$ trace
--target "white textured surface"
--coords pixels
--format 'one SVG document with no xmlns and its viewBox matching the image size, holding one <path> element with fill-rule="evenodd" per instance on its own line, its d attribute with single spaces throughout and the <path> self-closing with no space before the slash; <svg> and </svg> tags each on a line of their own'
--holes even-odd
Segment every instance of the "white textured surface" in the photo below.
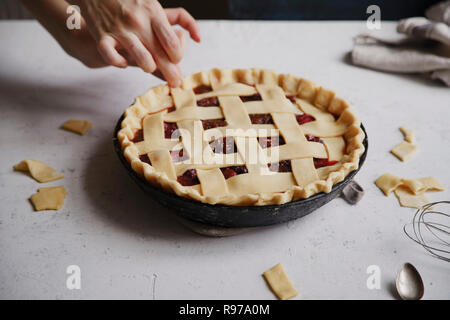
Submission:
<svg viewBox="0 0 450 320">
<path fill-rule="evenodd" d="M 0 89 L 1 126 L 0 134 L 0 298 L 112 298 L 273 299 L 261 276 L 262 272 L 281 261 L 300 293 L 298 299 L 333 298 L 392 298 L 391 289 L 397 269 L 403 262 L 410 261 L 421 271 L 425 282 L 425 298 L 450 298 L 450 278 L 449 265 L 431 257 L 404 236 L 402 226 L 411 220 L 414 209 L 400 208 L 393 194 L 387 199 L 372 182 L 385 171 L 408 177 L 434 176 L 450 188 L 450 128 L 450 94 L 448 89 L 422 78 L 375 72 L 354 67 L 345 62 L 345 53 L 350 50 L 352 36 L 365 31 L 365 22 L 201 22 L 203 41 L 201 45 L 191 45 L 182 64 L 184 74 L 216 67 L 263 67 L 307 78 L 336 91 L 341 96 L 353 102 L 369 134 L 369 157 L 356 179 L 366 188 L 367 195 L 359 205 L 352 207 L 339 198 L 303 219 L 230 238 L 211 239 L 195 235 L 176 222 L 169 212 L 149 199 L 129 178 L 113 152 L 111 138 L 115 122 L 134 97 L 161 82 L 135 69 L 123 71 L 114 69 L 90 70 L 64 54 L 54 41 L 34 22 L 1 22 L 0 27 L 1 50 Z M 26 158 L 41 160 L 64 172 L 65 178 L 44 186 L 65 185 L 69 194 L 60 212 L 34 212 L 27 198 L 42 186 L 25 175 L 11 170 L 14 164 Z M 388 152 L 403 139 L 398 127 L 402 125 L 416 130 L 420 150 L 412 160 L 403 164 Z M 57 129 L 68 118 L 89 119 L 95 127 L 84 137 Z M 72 264 L 80 265 L 82 272 L 82 289 L 69 291 L 66 287 L 66 267 Z M 368 290 L 366 268 L 375 264 L 381 268 L 381 290 Z M 447 191 L 429 195 L 432 200 L 450 199 Z M 384 22 L 382 33 L 394 32 L 394 24 Z"/>
</svg>

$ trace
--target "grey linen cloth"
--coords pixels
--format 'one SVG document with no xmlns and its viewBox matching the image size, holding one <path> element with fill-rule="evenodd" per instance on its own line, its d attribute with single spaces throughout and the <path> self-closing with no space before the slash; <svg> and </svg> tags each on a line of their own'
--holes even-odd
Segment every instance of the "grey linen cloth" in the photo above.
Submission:
<svg viewBox="0 0 450 320">
<path fill-rule="evenodd" d="M 400 73 L 425 73 L 433 79 L 439 79 L 450 87 L 450 1 L 445 1 L 437 4 L 428 9 L 425 14 L 426 17 L 413 17 L 399 21 L 397 31 L 405 36 L 400 39 L 386 39 L 367 34 L 362 34 L 355 37 L 354 47 L 351 54 L 353 63 L 356 65 L 373 69 L 384 71 Z"/>
</svg>

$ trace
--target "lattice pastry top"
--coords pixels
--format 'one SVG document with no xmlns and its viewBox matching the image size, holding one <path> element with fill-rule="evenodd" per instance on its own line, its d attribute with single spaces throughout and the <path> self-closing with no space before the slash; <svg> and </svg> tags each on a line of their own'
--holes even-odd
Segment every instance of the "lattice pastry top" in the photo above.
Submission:
<svg viewBox="0 0 450 320">
<path fill-rule="evenodd" d="M 211 204 L 246 205 L 258 205 L 279 204 L 308 197 L 319 192 L 330 192 L 333 185 L 341 181 L 352 171 L 358 168 L 359 159 L 364 150 L 362 143 L 364 136 L 359 120 L 345 101 L 335 96 L 334 92 L 317 86 L 313 82 L 288 75 L 279 75 L 271 71 L 255 69 L 247 70 L 214 69 L 210 71 L 194 74 L 184 79 L 181 88 L 155 87 L 136 99 L 133 105 L 125 111 L 122 127 L 118 135 L 124 154 L 133 169 L 151 183 L 180 196 Z"/>
</svg>

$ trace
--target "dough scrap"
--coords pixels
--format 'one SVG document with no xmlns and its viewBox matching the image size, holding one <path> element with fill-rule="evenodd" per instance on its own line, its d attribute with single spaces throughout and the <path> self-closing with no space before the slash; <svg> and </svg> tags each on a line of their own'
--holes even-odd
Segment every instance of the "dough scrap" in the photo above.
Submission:
<svg viewBox="0 0 450 320">
<path fill-rule="evenodd" d="M 297 291 L 288 277 L 281 263 L 279 263 L 262 274 L 271 289 L 278 298 L 282 300 L 286 300 L 294 297 L 298 295 L 298 291 Z"/>
<path fill-rule="evenodd" d="M 37 193 L 31 195 L 30 199 L 36 211 L 47 210 L 58 210 L 62 208 L 66 194 L 67 194 L 64 186 L 59 186 L 57 187 L 53 187 L 39 188 Z"/>
<path fill-rule="evenodd" d="M 425 177 L 418 180 L 424 185 L 426 191 L 444 191 L 445 189 L 445 187 L 440 184 L 435 178 L 431 177 Z"/>
<path fill-rule="evenodd" d="M 86 134 L 92 127 L 92 123 L 86 120 L 67 120 L 62 126 L 63 129 L 82 135 Z"/>
<path fill-rule="evenodd" d="M 427 177 L 416 179 L 403 179 L 397 176 L 395 176 L 389 173 L 385 173 L 376 180 L 375 183 L 384 193 L 387 197 L 392 190 L 397 197 L 401 206 L 413 208 L 422 208 L 422 206 L 430 202 L 424 193 L 427 191 L 444 191 L 445 189 L 434 177 Z"/>
<path fill-rule="evenodd" d="M 406 188 L 410 193 L 414 195 L 418 195 L 422 194 L 427 191 L 444 191 L 445 187 L 440 184 L 435 178 L 431 177 L 427 177 L 416 179 L 404 179 L 389 173 L 385 173 L 376 180 L 375 183 L 384 193 L 388 197 L 389 193 L 399 188 Z"/>
<path fill-rule="evenodd" d="M 41 183 L 48 182 L 64 178 L 63 174 L 57 171 L 46 164 L 42 162 L 34 160 L 25 160 L 17 164 L 13 167 L 15 171 L 20 171 L 29 172 L 32 177 L 37 181 Z"/>
<path fill-rule="evenodd" d="M 425 204 L 431 203 L 427 197 L 424 193 L 419 194 L 415 195 L 409 191 L 411 190 L 406 187 L 402 186 L 398 188 L 394 190 L 394 192 L 398 199 L 401 206 L 405 207 L 421 209 Z"/>
<path fill-rule="evenodd" d="M 379 189 L 383 191 L 386 196 L 395 189 L 402 184 L 402 179 L 389 173 L 386 173 L 379 177 L 375 182 Z"/>
<path fill-rule="evenodd" d="M 405 141 L 412 143 L 415 143 L 416 139 L 415 135 L 415 131 L 402 127 L 399 128 L 399 129 L 402 133 L 404 136 Z"/>
<path fill-rule="evenodd" d="M 391 152 L 393 154 L 400 160 L 402 161 L 406 161 L 408 160 L 414 155 L 418 148 L 414 145 L 408 142 L 404 141 L 403 141 L 392 149 Z"/>
</svg>

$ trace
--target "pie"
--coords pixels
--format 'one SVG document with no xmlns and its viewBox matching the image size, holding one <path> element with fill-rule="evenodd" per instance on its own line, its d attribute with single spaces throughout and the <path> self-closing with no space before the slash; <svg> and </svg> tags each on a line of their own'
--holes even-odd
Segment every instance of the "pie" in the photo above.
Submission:
<svg viewBox="0 0 450 320">
<path fill-rule="evenodd" d="M 191 75 L 184 79 L 180 88 L 171 88 L 165 85 L 155 87 L 138 97 L 125 112 L 121 127 L 117 135 L 125 157 L 133 170 L 153 185 L 183 197 L 205 203 L 241 206 L 280 204 L 309 197 L 320 192 L 328 193 L 336 183 L 340 182 L 352 171 L 358 168 L 360 157 L 364 151 L 364 133 L 360 126 L 360 121 L 349 104 L 330 90 L 317 86 L 311 81 L 260 69 L 215 69 Z"/>
</svg>

